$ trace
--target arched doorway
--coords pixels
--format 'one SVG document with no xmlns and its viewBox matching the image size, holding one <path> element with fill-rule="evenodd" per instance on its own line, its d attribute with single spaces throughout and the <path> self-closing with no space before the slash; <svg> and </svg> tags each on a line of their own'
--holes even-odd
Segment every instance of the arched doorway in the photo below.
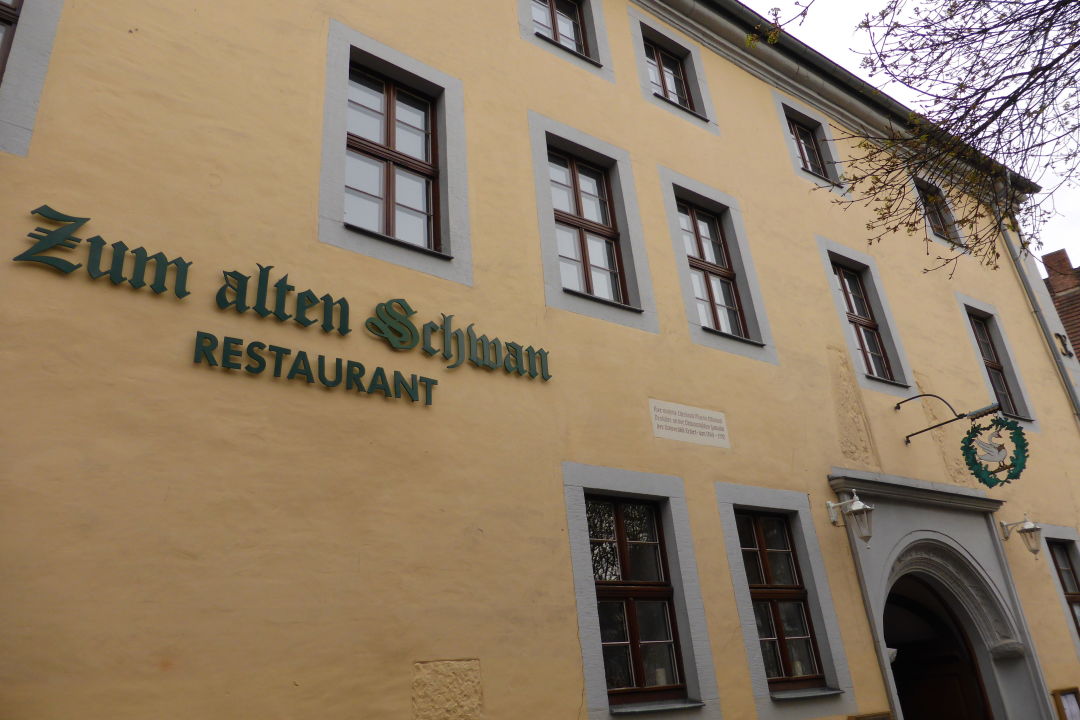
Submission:
<svg viewBox="0 0 1080 720">
<path fill-rule="evenodd" d="M 891 668 L 897 694 L 905 720 L 993 720 L 971 644 L 961 624 L 941 596 L 928 582 L 910 574 L 902 577 L 893 585 L 884 608 L 883 627 L 886 646 L 896 652 Z"/>
</svg>

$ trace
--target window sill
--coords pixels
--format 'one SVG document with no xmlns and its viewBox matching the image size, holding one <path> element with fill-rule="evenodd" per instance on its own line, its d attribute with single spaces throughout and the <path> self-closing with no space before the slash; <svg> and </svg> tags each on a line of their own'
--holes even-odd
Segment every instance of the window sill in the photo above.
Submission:
<svg viewBox="0 0 1080 720">
<path fill-rule="evenodd" d="M 1023 422 L 1032 423 L 1036 420 L 1033 418 L 1021 415 L 1013 414 L 1002 411 L 999 411 L 1002 415 L 1010 419 L 1011 419 Z"/>
<path fill-rule="evenodd" d="M 843 694 L 844 690 L 838 688 L 820 687 L 793 690 L 771 691 L 770 696 L 772 700 L 781 702 L 834 696 Z"/>
<path fill-rule="evenodd" d="M 843 189 L 843 185 L 839 182 L 830 177 L 818 173 L 808 169 L 800 165 L 800 170 L 815 180 L 826 183 L 831 186 L 838 189 Z"/>
<path fill-rule="evenodd" d="M 571 289 L 563 288 L 564 293 L 621 309 L 637 313 L 644 313 L 643 309 L 618 302 L 609 300 Z"/>
<path fill-rule="evenodd" d="M 534 35 L 544 41 L 584 61 L 597 67 L 603 67 L 602 63 L 589 56 L 567 47 L 547 36 L 539 32 L 534 32 Z"/>
<path fill-rule="evenodd" d="M 448 261 L 453 259 L 453 256 L 439 251 L 409 243 L 387 235 L 347 223 L 343 223 L 346 228 L 350 230 L 384 242 L 406 248 L 417 252 Z"/>
<path fill-rule="evenodd" d="M 758 347 L 766 347 L 766 344 L 759 341 L 744 337 L 717 330 L 707 326 L 701 325 L 700 328 L 707 333 Z"/>
<path fill-rule="evenodd" d="M 609 705 L 609 712 L 613 715 L 627 715 L 695 709 L 701 708 L 705 706 L 704 702 L 693 700 L 675 700 L 650 703 L 639 703 L 624 705 Z"/>
<path fill-rule="evenodd" d="M 661 94 L 654 91 L 652 95 L 668 104 L 673 106 L 694 117 L 704 122 L 709 123 L 709 118 L 708 117 Z"/>
<path fill-rule="evenodd" d="M 911 385 L 898 381 L 884 378 L 866 373 L 864 373 L 867 378 L 874 381 L 906 389 L 910 389 Z"/>
</svg>

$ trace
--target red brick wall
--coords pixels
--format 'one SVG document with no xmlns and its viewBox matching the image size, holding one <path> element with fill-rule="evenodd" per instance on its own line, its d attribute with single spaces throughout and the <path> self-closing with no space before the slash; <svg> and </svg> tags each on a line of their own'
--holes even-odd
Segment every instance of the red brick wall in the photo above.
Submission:
<svg viewBox="0 0 1080 720">
<path fill-rule="evenodd" d="M 1063 249 L 1046 254 L 1042 258 L 1049 276 L 1045 281 L 1058 313 L 1065 327 L 1073 352 L 1077 352 L 1080 347 L 1080 267 L 1073 268 L 1067 251 Z"/>
</svg>

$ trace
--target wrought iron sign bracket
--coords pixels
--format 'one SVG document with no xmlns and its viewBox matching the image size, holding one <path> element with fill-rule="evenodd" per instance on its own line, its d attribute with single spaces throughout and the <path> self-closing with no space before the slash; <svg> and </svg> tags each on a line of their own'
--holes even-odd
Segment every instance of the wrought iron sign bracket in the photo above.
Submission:
<svg viewBox="0 0 1080 720">
<path fill-rule="evenodd" d="M 965 413 L 960 413 L 945 399 L 935 394 L 927 393 L 922 393 L 900 401 L 893 408 L 898 412 L 903 404 L 916 399 L 927 397 L 935 398 L 945 404 L 953 414 L 953 418 L 935 424 L 907 435 L 904 440 L 905 444 L 910 444 L 912 437 L 962 419 L 974 420 L 1000 410 L 1000 404 L 996 403 Z"/>
</svg>

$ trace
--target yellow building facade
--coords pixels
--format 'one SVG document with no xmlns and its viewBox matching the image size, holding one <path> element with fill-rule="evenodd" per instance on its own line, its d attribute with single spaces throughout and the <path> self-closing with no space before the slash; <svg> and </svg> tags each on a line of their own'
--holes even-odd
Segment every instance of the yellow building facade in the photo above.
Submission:
<svg viewBox="0 0 1080 720">
<path fill-rule="evenodd" d="M 836 205 L 847 148 L 835 129 L 885 121 L 901 110 L 793 38 L 747 50 L 743 39 L 757 17 L 734 0 L 565 0 L 251 3 L 22 0 L 0 83 L 0 205 L 11 259 L 2 265 L 5 383 L 0 718 L 169 718 L 768 718 L 927 717 L 1058 718 L 1059 690 L 1079 686 L 1080 367 L 1033 267 L 1005 232 L 999 270 L 962 257 L 953 276 L 922 269 L 949 249 L 947 206 L 920 235 L 866 245 L 866 211 Z M 870 541 L 858 538 L 851 503 L 829 510 L 855 493 L 874 508 Z M 1014 526 L 1026 516 L 1042 527 L 1033 555 Z M 996 402 L 997 412 L 904 436 Z"/>
</svg>

